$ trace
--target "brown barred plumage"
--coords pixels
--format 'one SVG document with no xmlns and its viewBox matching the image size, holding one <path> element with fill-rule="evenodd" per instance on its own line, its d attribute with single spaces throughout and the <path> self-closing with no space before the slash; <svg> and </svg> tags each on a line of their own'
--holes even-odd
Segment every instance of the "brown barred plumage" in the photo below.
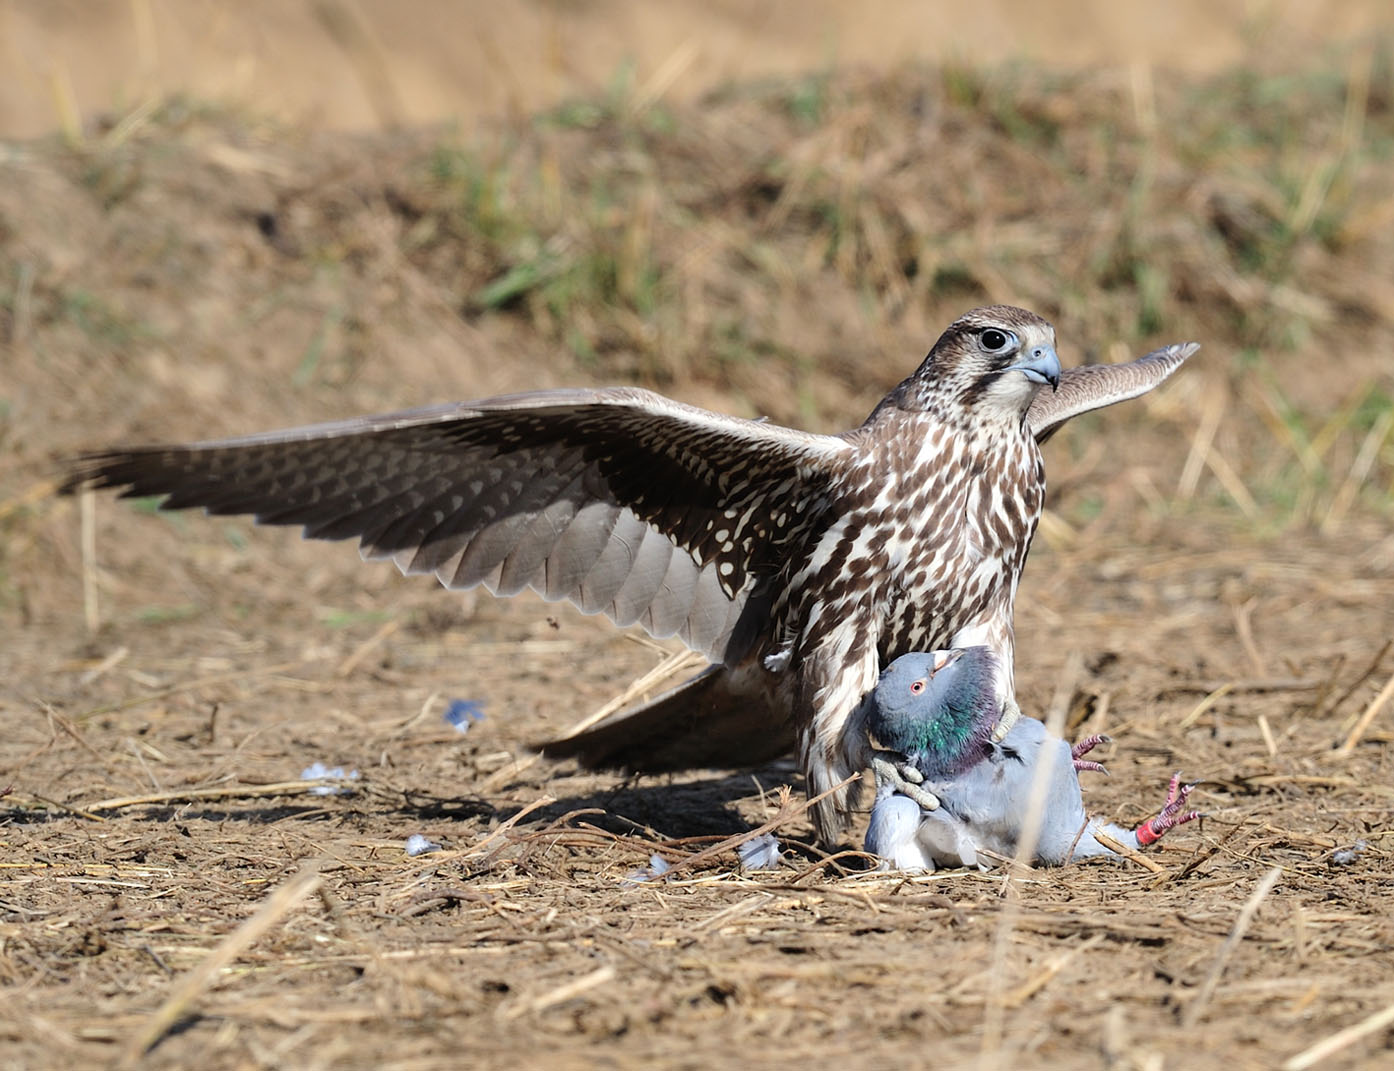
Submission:
<svg viewBox="0 0 1394 1071">
<path fill-rule="evenodd" d="M 405 573 L 432 572 L 451 589 L 482 585 L 501 596 L 529 588 L 660 636 L 676 635 L 717 664 L 686 686 L 547 748 L 594 763 L 646 770 L 759 761 L 798 743 L 811 793 L 824 790 L 861 766 L 864 745 L 850 720 L 883 665 L 905 652 L 987 643 L 1004 665 L 1003 694 L 1012 694 L 1012 603 L 1044 497 L 1044 471 L 1037 444 L 1073 415 L 1143 393 L 1167 377 L 1196 347 L 1172 346 L 1127 365 L 1058 371 L 1051 325 L 1025 310 L 996 306 L 971 311 L 949 327 L 914 374 L 888 395 L 862 426 L 839 436 L 821 436 L 695 409 L 636 388 L 537 392 L 193 445 L 118 449 L 76 460 L 62 488 L 119 487 L 124 496 L 165 495 L 164 508 L 202 507 L 219 514 L 250 513 L 261 523 L 303 525 L 307 538 L 359 538 L 365 558 L 391 557 Z M 848 803 L 842 791 L 815 813 L 821 835 L 838 831 Z M 1059 374 L 1058 393 L 1040 389 Z"/>
</svg>

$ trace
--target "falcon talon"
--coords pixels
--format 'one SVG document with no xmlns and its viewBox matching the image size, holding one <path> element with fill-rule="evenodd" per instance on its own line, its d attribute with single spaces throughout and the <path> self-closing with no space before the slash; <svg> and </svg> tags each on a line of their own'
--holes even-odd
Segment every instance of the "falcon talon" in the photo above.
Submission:
<svg viewBox="0 0 1394 1071">
<path fill-rule="evenodd" d="M 991 736 L 992 741 L 999 744 L 1004 740 L 1021 716 L 1021 709 L 1014 699 L 1009 698 L 1003 702 L 1001 716 L 993 730 Z"/>
<path fill-rule="evenodd" d="M 1197 347 L 1172 345 L 1127 364 L 1061 369 L 1053 326 L 1028 310 L 998 305 L 971 310 L 948 326 L 913 373 L 887 394 L 860 426 L 838 435 L 821 435 L 710 412 L 634 387 L 528 392 L 210 442 L 101 450 L 70 461 L 59 492 L 115 487 L 124 496 L 162 496 L 162 508 L 252 515 L 261 523 L 300 526 L 309 539 L 357 539 L 364 558 L 392 559 L 404 574 L 433 574 L 452 591 L 482 586 L 498 596 L 529 589 L 662 638 L 675 635 L 714 665 L 678 688 L 543 747 L 548 754 L 641 773 L 757 763 L 797 748 L 810 794 L 823 796 L 810 814 L 821 842 L 833 842 L 850 817 L 849 779 L 862 752 L 853 717 L 885 661 L 973 636 L 997 654 L 997 693 L 1011 697 L 1014 595 L 1046 495 L 1040 444 L 1074 416 L 1143 394 L 1170 376 Z M 979 509 L 944 511 L 949 502 L 978 502 Z M 960 551 L 969 542 L 978 552 L 969 568 Z"/>
<path fill-rule="evenodd" d="M 874 774 L 878 795 L 884 790 L 897 794 L 913 802 L 923 811 L 930 812 L 939 809 L 940 801 L 936 795 L 920 787 L 925 778 L 918 770 L 887 752 L 875 752 L 869 762 Z"/>
<path fill-rule="evenodd" d="M 879 779 L 884 777 L 917 785 L 923 782 L 924 776 L 901 757 L 892 752 L 873 747 L 868 764 Z"/>
</svg>

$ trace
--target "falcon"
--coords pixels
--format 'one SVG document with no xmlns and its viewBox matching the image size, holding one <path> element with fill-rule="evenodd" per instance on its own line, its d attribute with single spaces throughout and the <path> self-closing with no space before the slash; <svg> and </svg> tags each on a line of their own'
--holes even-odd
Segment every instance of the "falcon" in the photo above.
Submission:
<svg viewBox="0 0 1394 1071">
<path fill-rule="evenodd" d="M 898 775 L 878 777 L 877 792 L 868 827 L 866 850 L 896 869 L 914 871 L 978 865 L 981 850 L 1010 858 L 1016 855 L 1038 771 L 1045 764 L 1048 779 L 1032 861 L 1055 866 L 1088 856 L 1111 854 L 1113 850 L 1095 837 L 1096 831 L 1131 850 L 1152 845 L 1171 829 L 1201 817 L 1199 812 L 1185 809 L 1192 787 L 1173 775 L 1162 809 L 1132 830 L 1086 815 L 1077 771 L 1103 770 L 1102 765 L 1082 757 L 1107 738 L 1095 734 L 1072 746 L 1049 734 L 1041 720 L 1020 717 L 999 742 L 992 737 L 999 715 L 996 656 L 986 646 L 903 655 L 886 669 L 867 702 L 866 732 L 921 777 L 920 787 L 933 793 L 937 805 L 927 812 L 904 794 Z"/>
<path fill-rule="evenodd" d="M 1061 370 L 1051 325 L 1022 308 L 994 306 L 972 310 L 949 326 L 914 373 L 886 396 L 860 427 L 838 435 L 819 435 L 694 408 L 637 388 L 544 391 L 432 407 L 214 442 L 113 449 L 74 460 L 61 489 L 120 488 L 123 496 L 164 496 L 165 509 L 201 507 L 214 514 L 252 514 L 260 523 L 301 525 L 308 539 L 358 539 L 364 558 L 391 558 L 404 573 L 432 573 L 447 587 L 512 595 L 527 588 L 660 637 L 676 636 L 713 663 L 705 672 L 640 707 L 544 747 L 549 753 L 641 772 L 755 764 L 797 747 L 811 796 L 833 789 L 863 767 L 867 746 L 848 730 L 850 715 L 876 683 L 880 667 L 908 651 L 985 644 L 999 656 L 999 692 L 1012 696 L 1012 602 L 1045 496 L 1044 468 L 1037 444 L 1074 415 L 1137 396 L 1168 377 L 1197 347 L 1175 344 L 1127 364 Z M 850 800 L 844 784 L 814 808 L 818 835 L 829 841 L 844 827 Z"/>
</svg>

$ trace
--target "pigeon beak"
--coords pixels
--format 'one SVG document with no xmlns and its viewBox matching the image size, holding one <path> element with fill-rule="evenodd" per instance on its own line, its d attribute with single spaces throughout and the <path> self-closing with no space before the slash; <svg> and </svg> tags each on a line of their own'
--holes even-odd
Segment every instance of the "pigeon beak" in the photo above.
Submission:
<svg viewBox="0 0 1394 1071">
<path fill-rule="evenodd" d="M 1053 391 L 1058 389 L 1062 368 L 1054 347 L 1049 344 L 1042 344 L 1031 347 L 1026 353 L 1024 359 L 1008 367 L 1007 371 L 1020 371 L 1032 382 L 1043 385 L 1049 384 Z"/>
</svg>

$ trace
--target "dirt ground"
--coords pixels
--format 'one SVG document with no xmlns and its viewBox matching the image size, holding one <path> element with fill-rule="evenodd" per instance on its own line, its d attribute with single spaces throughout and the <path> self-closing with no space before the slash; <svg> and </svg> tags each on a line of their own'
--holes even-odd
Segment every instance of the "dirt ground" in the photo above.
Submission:
<svg viewBox="0 0 1394 1071">
<path fill-rule="evenodd" d="M 953 67 L 780 82 L 664 105 L 629 94 L 467 139 L 433 129 L 338 135 L 186 100 L 109 116 L 73 142 L 9 143 L 0 168 L 0 782 L 0 1066 L 337 1067 L 808 1065 L 1386 1067 L 1394 1047 L 1394 735 L 1388 702 L 1394 670 L 1394 205 L 1389 194 L 1394 88 L 1385 52 L 1292 73 L 1011 79 Z M 544 385 L 634 380 L 694 402 L 824 430 L 852 425 L 917 362 L 939 326 L 983 300 L 1016 300 L 1055 321 L 1065 362 L 1121 359 L 1166 341 L 1197 338 L 1204 350 L 1155 396 L 1074 423 L 1047 445 L 1051 499 L 1018 600 L 1018 691 L 1029 714 L 1065 709 L 1072 734 L 1108 732 L 1110 777 L 1087 780 L 1089 809 L 1132 824 L 1156 809 L 1172 771 L 1194 779 L 1205 818 L 1145 855 L 1054 870 L 897 876 L 867 871 L 855 834 L 834 854 L 814 847 L 793 764 L 637 780 L 540 760 L 529 746 L 608 703 L 673 649 L 541 600 L 452 594 L 335 546 L 231 519 L 156 513 L 147 503 L 53 497 L 57 458 L 107 443 L 212 436 Z M 784 848 L 779 869 L 742 874 L 733 842 L 772 822 Z M 342 794 L 316 794 L 300 774 L 315 761 L 358 772 Z M 477 701 L 483 714 L 462 736 L 441 717 L 452 700 Z M 442 847 L 411 858 L 413 833 Z"/>
</svg>

